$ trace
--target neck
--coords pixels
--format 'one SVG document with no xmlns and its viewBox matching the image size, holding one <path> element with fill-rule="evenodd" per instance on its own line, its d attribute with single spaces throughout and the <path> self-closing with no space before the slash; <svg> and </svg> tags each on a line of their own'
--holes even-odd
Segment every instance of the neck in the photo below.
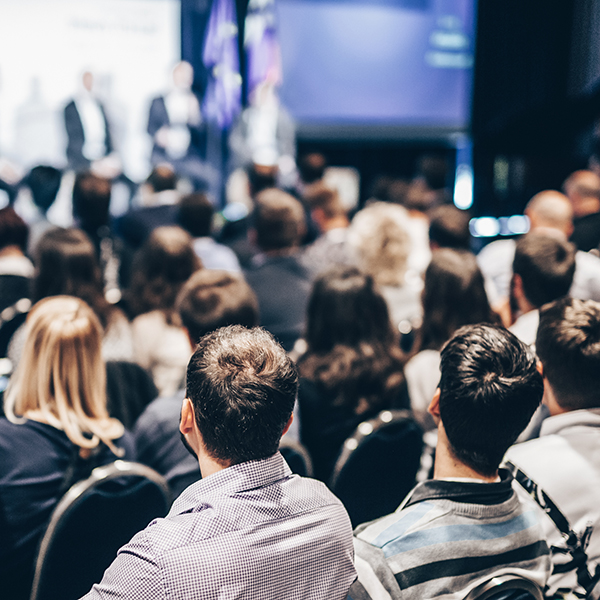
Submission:
<svg viewBox="0 0 600 600">
<path fill-rule="evenodd" d="M 349 221 L 347 217 L 343 215 L 333 217 L 329 219 L 321 224 L 321 231 L 326 232 L 335 229 L 343 228 L 347 228 L 349 224 Z"/>
<path fill-rule="evenodd" d="M 441 422 L 438 431 L 438 441 L 436 449 L 434 472 L 434 479 L 457 478 L 477 479 L 492 483 L 497 479 L 497 471 L 491 476 L 484 476 L 456 458 L 450 446 Z"/>
<path fill-rule="evenodd" d="M 203 478 L 205 478 L 218 472 L 232 465 L 226 462 L 218 460 L 206 453 L 203 449 L 199 449 L 198 456 L 199 467 Z"/>
<path fill-rule="evenodd" d="M 18 245 L 10 245 L 0 249 L 0 257 L 19 256 L 24 256 L 23 252 Z"/>
</svg>

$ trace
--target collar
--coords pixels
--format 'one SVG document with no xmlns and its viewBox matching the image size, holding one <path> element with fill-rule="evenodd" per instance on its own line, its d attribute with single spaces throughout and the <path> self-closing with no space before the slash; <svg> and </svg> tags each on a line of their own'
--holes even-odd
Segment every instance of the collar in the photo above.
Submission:
<svg viewBox="0 0 600 600">
<path fill-rule="evenodd" d="M 510 499 L 513 494 L 512 485 L 513 475 L 506 469 L 499 469 L 500 482 L 484 483 L 467 481 L 429 480 L 418 484 L 407 498 L 401 508 L 406 508 L 415 504 L 429 500 L 442 499 L 452 500 L 456 502 L 483 505 L 494 505 L 503 503 Z"/>
<path fill-rule="evenodd" d="M 540 437 L 548 435 L 558 434 L 564 430 L 573 427 L 580 426 L 600 428 L 600 407 L 593 409 L 584 409 L 571 411 L 546 418 L 542 423 L 540 433 Z"/>
<path fill-rule="evenodd" d="M 183 491 L 173 504 L 168 516 L 192 512 L 197 512 L 219 502 L 219 498 L 236 494 L 271 485 L 276 482 L 289 477 L 293 474 L 281 454 L 277 452 L 272 456 L 261 460 L 244 462 L 224 469 L 191 485 Z"/>
</svg>

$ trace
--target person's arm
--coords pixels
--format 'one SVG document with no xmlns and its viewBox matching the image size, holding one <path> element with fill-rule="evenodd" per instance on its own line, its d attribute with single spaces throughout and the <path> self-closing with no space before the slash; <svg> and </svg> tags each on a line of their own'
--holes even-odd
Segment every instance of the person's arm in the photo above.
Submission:
<svg viewBox="0 0 600 600">
<path fill-rule="evenodd" d="M 105 572 L 101 582 L 93 585 L 91 590 L 81 599 L 90 600 L 108 599 L 113 600 L 139 598 L 150 600 L 166 600 L 166 594 L 162 579 L 161 569 L 155 556 L 146 530 L 135 535 L 129 543 L 120 549 L 116 558 Z"/>
</svg>

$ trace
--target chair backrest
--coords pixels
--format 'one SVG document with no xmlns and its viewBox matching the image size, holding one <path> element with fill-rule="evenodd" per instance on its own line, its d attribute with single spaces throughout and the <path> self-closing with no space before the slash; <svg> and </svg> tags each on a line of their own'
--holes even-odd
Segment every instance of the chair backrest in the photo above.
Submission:
<svg viewBox="0 0 600 600">
<path fill-rule="evenodd" d="M 115 558 L 119 548 L 130 540 L 133 535 L 147 526 L 152 519 L 166 515 L 170 506 L 170 491 L 163 477 L 152 469 L 144 465 L 119 460 L 111 464 L 94 469 L 89 478 L 73 485 L 59 502 L 53 512 L 47 529 L 41 541 L 36 561 L 31 600 L 42 600 L 60 598 L 65 600 L 76 599 L 88 592 L 93 584 L 99 582 L 105 570 Z"/>
<path fill-rule="evenodd" d="M 387 410 L 382 412 L 375 418 L 360 424 L 353 435 L 346 440 L 333 472 L 330 488 L 343 502 L 354 526 L 393 512 L 416 483 L 416 476 L 419 471 L 422 451 L 424 446 L 422 428 L 414 419 L 411 412 L 406 410 Z"/>
<path fill-rule="evenodd" d="M 471 590 L 463 600 L 544 600 L 543 592 L 539 585 L 530 579 L 516 573 L 503 573 L 487 580 Z"/>
<path fill-rule="evenodd" d="M 285 436 L 280 441 L 279 450 L 288 464 L 292 472 L 304 477 L 312 477 L 313 473 L 312 461 L 308 452 L 304 446 L 298 442 Z"/>
</svg>

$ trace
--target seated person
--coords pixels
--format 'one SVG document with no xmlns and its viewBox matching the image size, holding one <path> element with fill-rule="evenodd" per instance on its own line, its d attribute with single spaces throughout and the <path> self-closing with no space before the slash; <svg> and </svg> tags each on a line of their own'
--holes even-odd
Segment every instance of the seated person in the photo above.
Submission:
<svg viewBox="0 0 600 600">
<path fill-rule="evenodd" d="M 540 322 L 537 334 L 536 350 L 543 367 L 544 383 L 544 402 L 551 414 L 542 424 L 539 438 L 513 447 L 507 454 L 507 458 L 538 484 L 550 497 L 575 531 L 582 533 L 589 523 L 594 525 L 587 553 L 592 563 L 600 561 L 600 511 L 598 505 L 600 494 L 600 379 L 600 303 L 564 298 L 540 309 Z M 555 572 L 549 581 L 552 594 L 558 588 L 574 589 L 576 576 L 575 570 L 563 574 Z M 561 546 L 562 536 L 550 518 L 543 516 L 543 523 L 549 544 Z M 562 555 L 557 561 L 565 562 Z"/>
<path fill-rule="evenodd" d="M 439 429 L 433 480 L 420 483 L 413 489 L 395 513 L 359 527 L 355 530 L 356 567 L 360 577 L 349 593 L 353 600 L 385 598 L 409 600 L 442 598 L 452 600 L 463 599 L 471 589 L 503 570 L 516 572 L 544 586 L 550 571 L 549 552 L 533 501 L 526 497 L 522 501 L 512 487 L 512 477 L 507 470 L 498 468 L 506 451 L 525 427 L 542 399 L 544 382 L 536 367 L 536 360 L 527 347 L 505 329 L 479 324 L 462 327 L 442 350 L 440 383 L 429 409 Z"/>
<path fill-rule="evenodd" d="M 250 330 L 230 325 L 202 338 L 188 366 L 186 395 L 181 410 L 180 431 L 188 448 L 197 457 L 203 479 L 190 485 L 175 502 L 166 518 L 155 520 L 121 549 L 102 579 L 85 598 L 185 598 L 189 600 L 232 597 L 244 600 L 296 598 L 310 600 L 344 600 L 356 575 L 352 560 L 352 535 L 348 516 L 340 502 L 322 483 L 293 475 L 278 450 L 280 439 L 290 425 L 298 384 L 298 376 L 294 364 L 269 333 L 257 328 Z"/>
<path fill-rule="evenodd" d="M 258 324 L 258 304 L 253 292 L 241 277 L 222 271 L 204 269 L 195 273 L 183 287 L 178 297 L 176 307 L 190 342 L 190 351 L 204 335 L 224 326 L 236 324 L 252 327 Z M 181 404 L 186 392 L 182 388 L 175 395 L 158 398 L 149 404 L 136 423 L 134 433 L 139 461 L 150 466 L 165 476 L 175 495 L 183 490 L 178 484 L 185 478 L 200 479 L 200 474 L 197 461 L 189 454 L 181 443 L 178 429 Z"/>
</svg>

